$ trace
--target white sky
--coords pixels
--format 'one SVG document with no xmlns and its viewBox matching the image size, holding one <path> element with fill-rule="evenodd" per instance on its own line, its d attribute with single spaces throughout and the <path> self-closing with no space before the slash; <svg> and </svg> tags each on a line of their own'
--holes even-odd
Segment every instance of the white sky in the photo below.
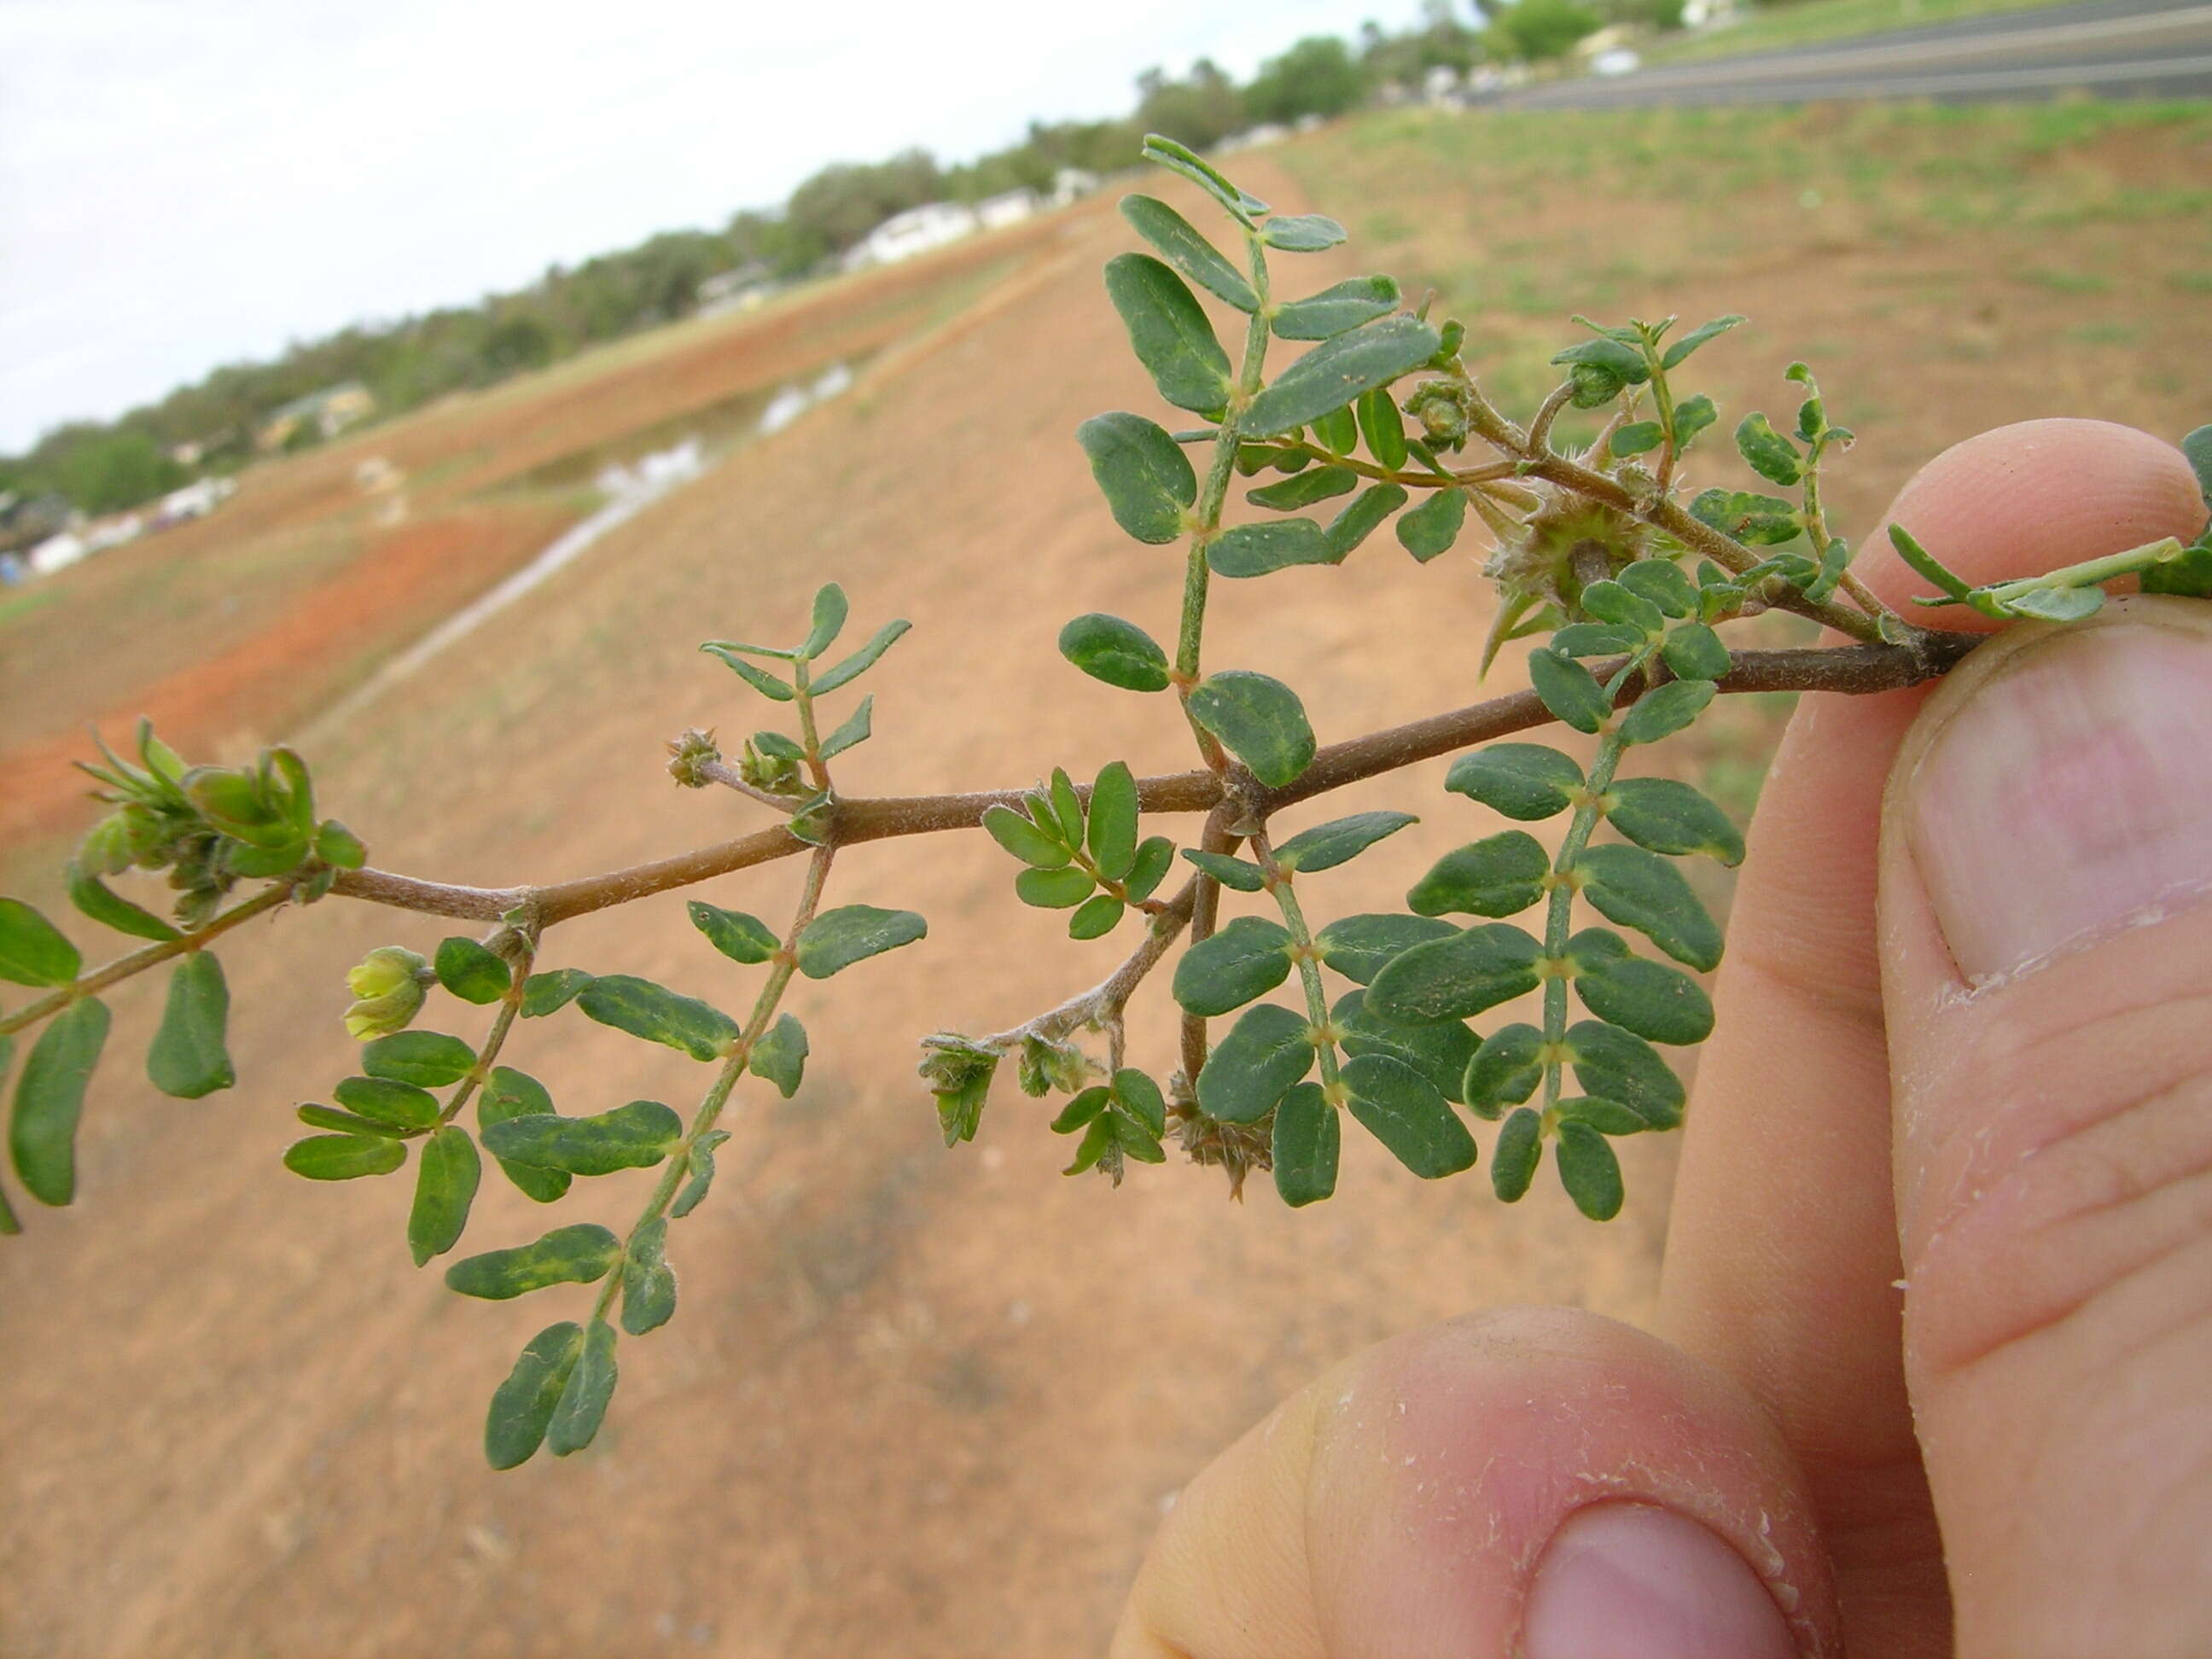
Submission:
<svg viewBox="0 0 2212 1659">
<path fill-rule="evenodd" d="M 525 284 L 546 267 L 629 245 L 659 229 L 720 225 L 738 207 L 773 204 L 825 161 L 873 160 L 915 143 L 957 160 L 1017 140 L 1030 118 L 1095 118 L 1127 112 L 1139 70 L 1210 54 L 1240 78 L 1303 33 L 1351 33 L 1367 15 L 1401 27 L 1417 11 L 1413 0 L 0 0 L 0 451 L 18 450 L 64 418 L 114 416 L 224 362 L 273 355 L 289 341 Z"/>
</svg>

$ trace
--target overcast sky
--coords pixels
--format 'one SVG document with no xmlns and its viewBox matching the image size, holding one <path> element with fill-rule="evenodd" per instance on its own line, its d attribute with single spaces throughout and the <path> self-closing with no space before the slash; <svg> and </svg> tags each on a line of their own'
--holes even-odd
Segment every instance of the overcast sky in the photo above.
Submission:
<svg viewBox="0 0 2212 1659">
<path fill-rule="evenodd" d="M 17 450 L 64 418 L 113 416 L 227 361 L 273 355 L 291 340 L 525 284 L 544 270 L 677 228 L 719 226 L 739 206 L 772 204 L 825 161 L 874 159 L 915 143 L 956 160 L 1018 139 L 1028 120 L 1126 113 L 1138 71 L 1210 54 L 1241 78 L 1303 33 L 1349 33 L 1368 15 L 1400 27 L 1418 11 L 1413 0 L 1270 0 L 1265 7 L 1212 0 L 949 0 L 940 4 L 772 0 L 0 0 L 0 451 Z"/>
</svg>

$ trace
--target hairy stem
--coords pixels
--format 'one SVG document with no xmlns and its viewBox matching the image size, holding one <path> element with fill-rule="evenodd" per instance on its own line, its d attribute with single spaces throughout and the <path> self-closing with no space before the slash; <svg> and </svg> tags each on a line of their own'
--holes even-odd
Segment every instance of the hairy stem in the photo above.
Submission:
<svg viewBox="0 0 2212 1659">
<path fill-rule="evenodd" d="M 1264 829 L 1250 836 L 1253 856 L 1265 872 L 1265 885 L 1277 903 L 1294 944 L 1294 955 L 1306 1003 L 1324 1092 L 1331 1105 L 1343 1105 L 1344 1095 L 1325 990 L 1320 972 L 1318 952 L 1292 885 L 1292 874 L 1278 861 L 1269 838 Z"/>
</svg>

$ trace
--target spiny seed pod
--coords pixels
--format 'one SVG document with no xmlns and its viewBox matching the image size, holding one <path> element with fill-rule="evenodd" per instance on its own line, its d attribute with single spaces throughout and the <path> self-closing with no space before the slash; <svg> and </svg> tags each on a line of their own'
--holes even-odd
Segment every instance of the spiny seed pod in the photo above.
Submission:
<svg viewBox="0 0 2212 1659">
<path fill-rule="evenodd" d="M 1456 451 L 1464 445 L 1471 427 L 1471 398 L 1468 388 L 1455 381 L 1439 380 L 1423 383 L 1404 403 L 1404 410 L 1419 422 L 1425 441 L 1434 447 Z"/>
<path fill-rule="evenodd" d="M 722 758 L 713 732 L 692 728 L 669 741 L 665 747 L 671 757 L 667 769 L 679 786 L 696 788 L 706 787 L 710 781 L 703 773 L 702 768 Z"/>
<path fill-rule="evenodd" d="M 423 957 L 403 947 L 386 946 L 375 949 L 346 974 L 348 988 L 356 999 L 343 1017 L 349 1034 L 363 1042 L 406 1029 L 423 1005 L 429 966 Z"/>
<path fill-rule="evenodd" d="M 1486 566 L 1486 573 L 1498 583 L 1506 599 L 1526 599 L 1555 605 L 1566 621 L 1581 621 L 1580 593 L 1589 582 L 1610 577 L 1650 551 L 1650 532 L 1641 521 L 1607 505 L 1538 485 L 1543 500 L 1512 537 L 1503 538 Z"/>
<path fill-rule="evenodd" d="M 1194 1091 L 1180 1069 L 1169 1080 L 1170 1115 L 1180 1146 L 1193 1164 L 1223 1167 L 1229 1178 L 1231 1199 L 1241 1200 L 1243 1187 L 1249 1172 L 1272 1170 L 1273 1112 L 1253 1124 L 1230 1123 L 1205 1115 L 1196 1104 Z"/>
</svg>

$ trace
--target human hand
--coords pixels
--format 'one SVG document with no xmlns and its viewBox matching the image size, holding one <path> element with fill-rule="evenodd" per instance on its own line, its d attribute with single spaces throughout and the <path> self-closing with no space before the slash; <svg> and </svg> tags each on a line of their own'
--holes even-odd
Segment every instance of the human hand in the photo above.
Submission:
<svg viewBox="0 0 2212 1659">
<path fill-rule="evenodd" d="M 1111 1651 L 1119 1659 L 1771 1659 L 1851 1653 L 1879 1659 L 2160 1659 L 2212 1653 L 2212 605 L 2136 599 L 2062 631 L 2029 628 L 1978 653 L 1934 691 L 1803 698 L 1769 775 L 1741 878 L 1676 1185 L 1657 1338 L 1573 1310 L 1502 1309 L 1399 1338 L 1345 1362 L 1274 1412 L 1186 1488 L 1141 1569 Z M 1903 490 L 1891 514 L 1970 582 L 2026 574 L 2202 527 L 2204 503 L 2179 453 L 2139 432 L 2098 422 L 2045 420 L 1996 430 L 1945 453 Z M 1857 569 L 1892 604 L 1924 588 L 1872 536 Z"/>
</svg>

